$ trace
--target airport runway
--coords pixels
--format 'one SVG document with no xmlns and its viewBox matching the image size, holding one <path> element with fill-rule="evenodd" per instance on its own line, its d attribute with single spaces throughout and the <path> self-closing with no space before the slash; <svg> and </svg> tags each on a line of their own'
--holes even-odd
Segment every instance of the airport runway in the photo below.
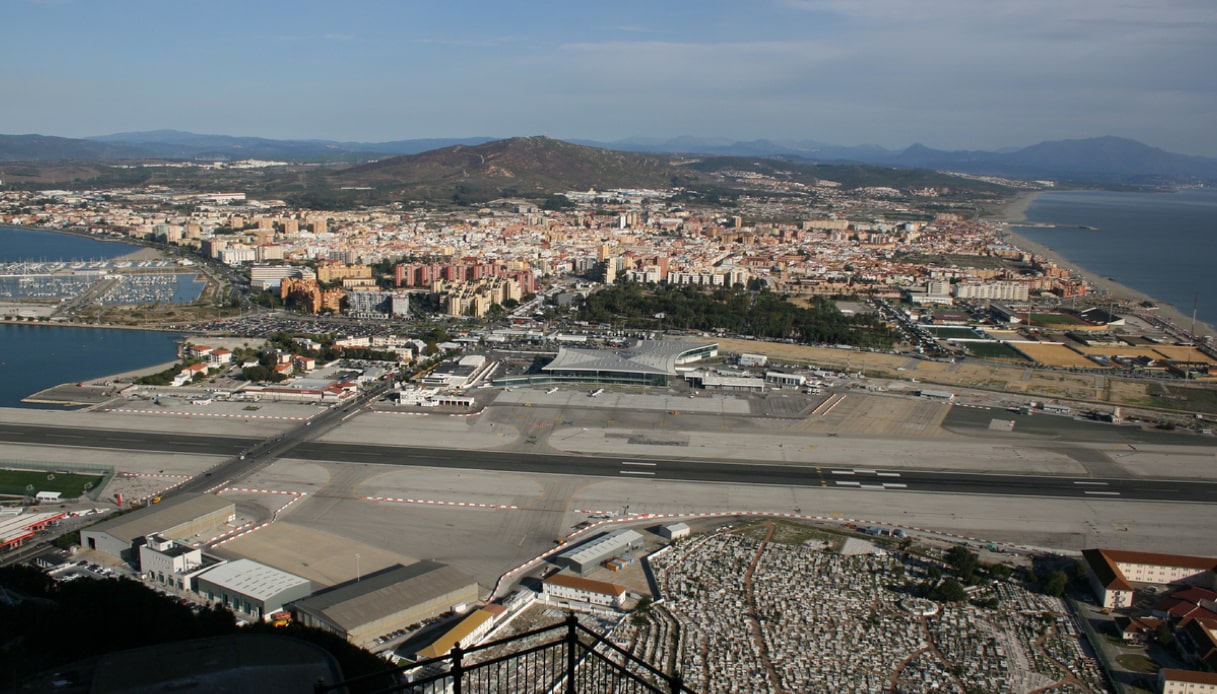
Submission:
<svg viewBox="0 0 1217 694">
<path fill-rule="evenodd" d="M 255 438 L 0 424 L 0 442 L 41 446 L 61 446 L 155 452 L 204 454 L 231 457 L 206 476 L 191 481 L 191 490 L 198 491 L 221 479 L 236 478 L 277 458 L 290 458 L 316 461 L 587 476 L 639 480 L 663 480 L 867 490 L 876 491 L 1064 497 L 1090 501 L 1131 500 L 1217 502 L 1217 483 L 1206 481 L 1016 475 L 926 471 L 906 469 L 820 467 L 808 465 L 705 461 L 700 460 L 542 454 L 493 451 L 470 451 L 320 442 L 306 439 L 322 426 L 303 428 L 273 440 Z"/>
<path fill-rule="evenodd" d="M 1070 497 L 1092 501 L 1127 499 L 1217 503 L 1217 483 L 1196 481 L 1066 477 L 896 470 L 877 468 L 840 468 L 782 464 L 749 463 L 621 457 L 603 457 L 447 450 L 309 442 L 293 448 L 290 457 L 304 460 L 593 476 L 623 479 L 710 482 L 744 485 L 808 486 L 838 489 L 882 490 L 897 493 L 910 491 L 943 493 Z"/>
</svg>

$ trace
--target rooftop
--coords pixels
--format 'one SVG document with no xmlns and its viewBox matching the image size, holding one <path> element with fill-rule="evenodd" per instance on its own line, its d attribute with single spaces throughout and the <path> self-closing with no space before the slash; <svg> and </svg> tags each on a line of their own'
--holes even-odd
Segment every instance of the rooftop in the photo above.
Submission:
<svg viewBox="0 0 1217 694">
<path fill-rule="evenodd" d="M 433 561 L 421 561 L 407 566 L 397 565 L 355 581 L 344 583 L 296 602 L 294 606 L 309 612 L 322 615 L 337 626 L 348 629 L 382 618 L 386 615 L 446 594 L 465 586 L 474 584 L 474 580 L 453 567 Z"/>
<path fill-rule="evenodd" d="M 201 517 L 227 508 L 235 514 L 235 504 L 213 495 L 200 494 L 174 498 L 119 517 L 112 518 L 86 529 L 87 532 L 104 532 L 117 538 L 133 540 L 153 534 L 165 532 L 173 528 Z"/>
<path fill-rule="evenodd" d="M 240 559 L 214 567 L 197 577 L 219 586 L 261 601 L 271 599 L 289 589 L 303 585 L 311 588 L 311 584 L 308 580 L 248 559 Z"/>
<path fill-rule="evenodd" d="M 541 369 L 546 372 L 575 370 L 626 373 L 639 373 L 674 376 L 676 372 L 675 367 L 688 352 L 710 346 L 704 343 L 678 342 L 651 340 L 641 340 L 635 347 L 627 349 L 602 350 L 560 347 L 557 358 Z"/>
</svg>

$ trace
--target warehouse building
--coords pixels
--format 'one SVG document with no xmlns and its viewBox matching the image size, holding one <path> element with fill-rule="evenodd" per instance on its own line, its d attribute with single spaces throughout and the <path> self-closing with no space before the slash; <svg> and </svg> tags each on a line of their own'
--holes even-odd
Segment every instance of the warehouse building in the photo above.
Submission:
<svg viewBox="0 0 1217 694">
<path fill-rule="evenodd" d="M 691 529 L 685 522 L 678 522 L 660 526 L 658 533 L 667 540 L 674 540 L 688 537 L 691 533 Z"/>
<path fill-rule="evenodd" d="M 214 530 L 235 519 L 235 504 L 213 495 L 196 495 L 180 497 L 127 514 L 104 521 L 81 531 L 82 546 L 128 561 L 136 558 L 138 549 L 148 535 L 160 535 L 168 539 L 186 538 L 207 531 Z"/>
<path fill-rule="evenodd" d="M 215 567 L 197 576 L 197 592 L 210 602 L 219 603 L 241 616 L 253 620 L 262 620 L 268 615 L 281 610 L 287 603 L 308 597 L 312 592 L 312 585 L 308 580 L 248 559 L 238 559 Z"/>
<path fill-rule="evenodd" d="M 290 606 L 296 621 L 303 625 L 323 629 L 342 636 L 357 646 L 370 647 L 378 636 L 409 628 L 418 623 L 450 611 L 461 612 L 478 599 L 479 589 L 475 581 L 451 566 L 431 561 L 422 561 L 408 566 L 397 565 L 354 581 L 344 583 L 296 602 Z"/>
<path fill-rule="evenodd" d="M 602 561 L 637 548 L 643 543 L 643 536 L 634 530 L 622 529 L 596 538 L 588 542 L 560 553 L 554 558 L 554 563 L 582 574 L 597 568 Z"/>
</svg>

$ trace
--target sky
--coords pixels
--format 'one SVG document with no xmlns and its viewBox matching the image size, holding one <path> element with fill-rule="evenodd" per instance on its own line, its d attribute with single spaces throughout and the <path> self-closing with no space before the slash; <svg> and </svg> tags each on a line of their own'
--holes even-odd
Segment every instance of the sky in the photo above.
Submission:
<svg viewBox="0 0 1217 694">
<path fill-rule="evenodd" d="M 374 142 L 414 138 L 535 135 L 603 141 L 688 136 L 742 140 L 813 141 L 841 145 L 875 144 L 898 150 L 916 142 L 940 149 L 1011 149 L 1050 140 L 1116 135 L 1181 153 L 1217 156 L 1217 11 L 1212 0 L 620 0 L 608 3 L 548 0 L 290 0 L 0 0 L 0 39 L 6 62 L 0 70 L 0 133 L 80 137 L 171 128 L 209 134 Z"/>
</svg>

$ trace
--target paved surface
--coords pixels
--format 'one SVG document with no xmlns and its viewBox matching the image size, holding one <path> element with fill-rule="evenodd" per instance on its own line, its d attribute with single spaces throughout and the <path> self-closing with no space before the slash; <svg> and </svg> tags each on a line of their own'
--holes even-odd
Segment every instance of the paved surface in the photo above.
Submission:
<svg viewBox="0 0 1217 694">
<path fill-rule="evenodd" d="M 472 416 L 409 415 L 389 413 L 337 413 L 332 430 L 295 421 L 143 416 L 119 413 L 0 410 L 0 457 L 43 461 L 76 460 L 88 448 L 87 461 L 134 474 L 126 483 L 150 491 L 173 475 L 198 475 L 261 441 L 294 434 L 281 451 L 243 470 L 240 487 L 301 495 L 273 524 L 220 546 L 219 552 L 258 558 L 326 585 L 391 564 L 429 557 L 454 564 L 489 587 L 504 573 L 545 552 L 595 510 L 631 515 L 646 528 L 661 521 L 648 515 L 762 512 L 892 523 L 1032 546 L 1072 549 L 1100 545 L 1147 550 L 1217 554 L 1204 505 L 1131 499 L 1136 495 L 1215 501 L 1210 484 L 1217 479 L 1217 440 L 1045 416 L 1028 417 L 883 394 L 827 393 L 821 396 L 785 395 L 779 403 L 752 397 L 673 397 L 667 394 L 620 395 L 620 409 L 578 391 L 548 395 L 543 391 L 502 392 L 489 408 Z M 241 492 L 233 497 L 258 518 L 273 514 L 287 498 Z M 988 422 L 997 417 L 1017 419 L 1012 433 L 990 432 Z M 921 491 L 935 486 L 955 489 L 950 495 Z M 1034 496 L 1007 496 L 977 491 L 1030 493 Z"/>
</svg>

